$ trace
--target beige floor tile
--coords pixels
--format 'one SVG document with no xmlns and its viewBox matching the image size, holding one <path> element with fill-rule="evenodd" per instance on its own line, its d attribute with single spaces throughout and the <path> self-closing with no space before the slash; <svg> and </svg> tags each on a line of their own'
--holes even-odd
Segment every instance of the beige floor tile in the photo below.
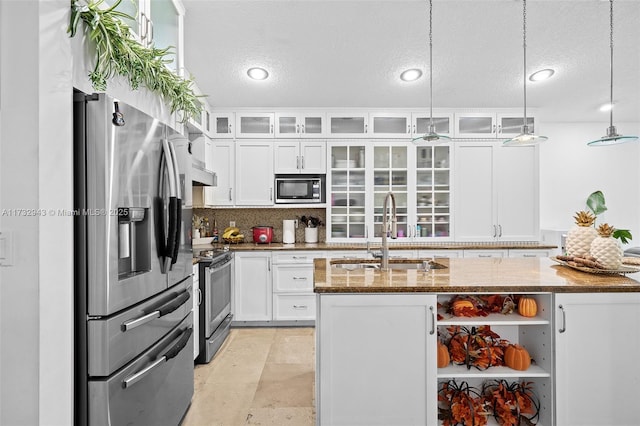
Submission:
<svg viewBox="0 0 640 426">
<path fill-rule="evenodd" d="M 253 401 L 251 407 L 256 408 L 297 407 L 313 407 L 314 364 L 276 364 L 266 363 Z"/>
<path fill-rule="evenodd" d="M 298 426 L 313 425 L 315 421 L 314 360 L 314 328 L 240 328 L 231 330 L 230 336 L 210 363 L 196 366 L 194 372 L 195 394 L 190 408 L 181 426 L 238 426 L 247 424 L 256 425 L 293 425 Z"/>
<path fill-rule="evenodd" d="M 294 336 L 288 338 L 280 343 L 276 343 L 272 346 L 266 362 L 280 364 L 286 363 L 303 364 L 311 364 L 315 362 L 315 352 L 313 344 L 309 336 Z"/>
<path fill-rule="evenodd" d="M 249 408 L 251 404 L 257 385 L 238 383 L 236 384 L 226 384 L 223 386 L 209 386 L 205 389 L 194 396 L 191 406 L 181 426 L 236 426 L 245 424 Z"/>
<path fill-rule="evenodd" d="M 287 407 L 283 408 L 280 407 L 276 408 L 251 408 L 247 417 L 246 425 L 279 426 L 283 425 L 302 426 L 313 426 L 315 423 L 315 414 L 313 408 L 309 407 Z"/>
</svg>

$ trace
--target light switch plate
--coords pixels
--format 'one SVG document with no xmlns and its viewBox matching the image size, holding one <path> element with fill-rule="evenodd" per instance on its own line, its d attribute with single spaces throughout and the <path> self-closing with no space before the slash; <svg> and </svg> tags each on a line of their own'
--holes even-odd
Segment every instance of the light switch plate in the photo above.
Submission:
<svg viewBox="0 0 640 426">
<path fill-rule="evenodd" d="M 0 234 L 0 266 L 9 266 L 13 265 L 13 233 L 10 231 L 2 231 Z"/>
</svg>

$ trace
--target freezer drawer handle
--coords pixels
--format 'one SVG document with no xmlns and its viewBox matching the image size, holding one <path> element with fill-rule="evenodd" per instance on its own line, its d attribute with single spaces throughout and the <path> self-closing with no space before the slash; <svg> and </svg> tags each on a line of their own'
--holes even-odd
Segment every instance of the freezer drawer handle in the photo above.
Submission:
<svg viewBox="0 0 640 426">
<path fill-rule="evenodd" d="M 181 350 L 187 345 L 193 331 L 193 328 L 188 328 L 183 334 L 179 341 L 163 355 L 145 368 L 123 380 L 122 384 L 123 388 L 127 388 L 141 380 L 153 370 L 153 369 L 178 355 Z"/>
<path fill-rule="evenodd" d="M 124 332 L 130 330 L 174 311 L 184 304 L 190 297 L 189 291 L 184 291 L 179 296 L 152 312 L 143 316 L 126 322 L 122 324 L 121 329 Z"/>
</svg>

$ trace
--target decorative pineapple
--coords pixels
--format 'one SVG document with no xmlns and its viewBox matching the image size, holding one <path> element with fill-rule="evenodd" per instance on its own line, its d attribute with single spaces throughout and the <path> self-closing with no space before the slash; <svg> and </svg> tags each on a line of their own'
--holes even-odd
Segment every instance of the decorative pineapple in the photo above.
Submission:
<svg viewBox="0 0 640 426">
<path fill-rule="evenodd" d="M 598 236 L 597 232 L 593 226 L 596 218 L 591 213 L 584 211 L 578 211 L 574 217 L 577 226 L 570 230 L 568 233 L 566 241 L 566 249 L 567 255 L 582 257 L 589 255 L 592 241 Z"/>
<path fill-rule="evenodd" d="M 612 235 L 615 229 L 606 223 L 599 226 L 597 231 L 598 235 L 591 244 L 590 252 L 591 256 L 595 257 L 596 261 L 602 264 L 605 269 L 618 269 L 622 263 L 623 252 L 618 242 Z"/>
</svg>

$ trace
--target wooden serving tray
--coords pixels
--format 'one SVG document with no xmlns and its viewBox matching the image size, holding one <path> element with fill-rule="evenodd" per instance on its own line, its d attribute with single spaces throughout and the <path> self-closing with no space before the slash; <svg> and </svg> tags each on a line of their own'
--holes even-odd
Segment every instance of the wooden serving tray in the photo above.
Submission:
<svg viewBox="0 0 640 426">
<path fill-rule="evenodd" d="M 564 266 L 577 270 L 584 272 L 596 274 L 626 274 L 631 273 L 640 272 L 640 268 L 633 267 L 624 265 L 617 269 L 608 269 L 592 268 L 584 266 L 576 266 L 568 264 L 567 262 L 556 258 L 557 257 L 551 257 L 550 259 Z"/>
</svg>

